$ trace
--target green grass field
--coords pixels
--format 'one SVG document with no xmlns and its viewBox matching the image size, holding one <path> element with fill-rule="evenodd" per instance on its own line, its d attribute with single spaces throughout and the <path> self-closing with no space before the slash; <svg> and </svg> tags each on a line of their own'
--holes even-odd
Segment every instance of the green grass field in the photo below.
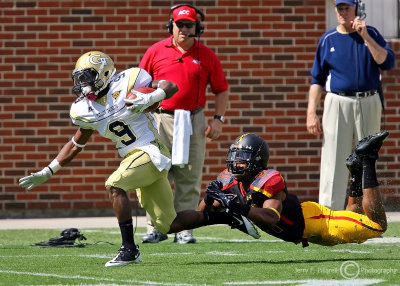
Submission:
<svg viewBox="0 0 400 286">
<path fill-rule="evenodd" d="M 120 236 L 118 228 L 86 229 L 79 229 L 87 238 L 88 245 L 83 248 L 44 248 L 30 245 L 59 235 L 61 230 L 0 230 L 0 285 L 325 285 L 400 285 L 400 223 L 389 223 L 389 228 L 382 238 L 378 238 L 363 244 L 351 244 L 332 247 L 324 247 L 312 245 L 306 248 L 277 240 L 264 233 L 258 241 L 226 226 L 214 226 L 202 228 L 195 231 L 198 243 L 190 245 L 176 245 L 171 235 L 168 240 L 155 244 L 141 244 L 141 237 L 144 233 L 144 228 L 138 228 L 135 238 L 144 259 L 141 263 L 120 267 L 105 268 L 103 264 L 115 255 L 120 245 Z"/>
</svg>

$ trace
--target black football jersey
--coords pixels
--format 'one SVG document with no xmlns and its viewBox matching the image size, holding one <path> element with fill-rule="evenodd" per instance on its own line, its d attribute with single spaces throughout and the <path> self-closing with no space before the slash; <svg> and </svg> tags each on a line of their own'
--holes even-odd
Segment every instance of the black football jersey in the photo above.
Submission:
<svg viewBox="0 0 400 286">
<path fill-rule="evenodd" d="M 301 205 L 296 195 L 288 193 L 284 179 L 277 170 L 271 169 L 263 170 L 256 175 L 248 190 L 244 190 L 241 184 L 237 181 L 232 173 L 226 169 L 220 173 L 217 180 L 223 183 L 222 191 L 231 199 L 242 204 L 248 204 L 254 207 L 262 208 L 264 201 L 269 199 L 276 194 L 282 191 L 286 193 L 286 198 L 282 203 L 283 207 L 280 220 L 274 228 L 266 231 L 267 233 L 283 240 L 296 243 L 300 242 L 303 234 L 305 225 Z"/>
</svg>

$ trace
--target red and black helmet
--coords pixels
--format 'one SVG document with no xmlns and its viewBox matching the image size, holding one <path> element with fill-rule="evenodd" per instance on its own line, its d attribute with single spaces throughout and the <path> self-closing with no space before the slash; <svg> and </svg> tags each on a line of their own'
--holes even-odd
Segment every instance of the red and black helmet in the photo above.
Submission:
<svg viewBox="0 0 400 286">
<path fill-rule="evenodd" d="M 269 147 L 265 140 L 257 135 L 249 133 L 246 133 L 236 138 L 234 142 L 230 147 L 227 154 L 226 159 L 226 163 L 229 171 L 235 174 L 243 174 L 247 170 L 252 173 L 256 173 L 264 169 L 267 169 L 269 158 Z M 245 168 L 236 166 L 236 163 L 245 163 L 248 165 Z"/>
</svg>

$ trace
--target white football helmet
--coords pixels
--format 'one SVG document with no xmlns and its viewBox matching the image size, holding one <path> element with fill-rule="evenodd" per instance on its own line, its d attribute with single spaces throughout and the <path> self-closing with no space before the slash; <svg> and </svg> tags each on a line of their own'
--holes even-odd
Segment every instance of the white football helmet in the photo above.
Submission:
<svg viewBox="0 0 400 286">
<path fill-rule="evenodd" d="M 76 63 L 75 68 L 72 73 L 72 79 L 74 83 L 74 87 L 72 89 L 78 97 L 83 96 L 90 100 L 96 100 L 100 92 L 107 87 L 116 71 L 113 61 L 107 54 L 97 51 L 90 51 L 80 56 Z"/>
</svg>

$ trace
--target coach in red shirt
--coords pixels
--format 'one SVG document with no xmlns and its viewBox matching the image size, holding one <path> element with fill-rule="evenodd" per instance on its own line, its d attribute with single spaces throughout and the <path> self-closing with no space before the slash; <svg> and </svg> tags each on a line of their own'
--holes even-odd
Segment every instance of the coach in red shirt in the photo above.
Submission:
<svg viewBox="0 0 400 286">
<path fill-rule="evenodd" d="M 221 134 L 228 97 L 228 83 L 224 75 L 219 59 L 211 49 L 200 43 L 199 39 L 204 30 L 200 22 L 204 20 L 204 13 L 196 7 L 188 4 L 178 4 L 170 8 L 170 19 L 167 28 L 171 36 L 152 45 L 145 53 L 138 67 L 146 70 L 155 80 L 161 79 L 168 80 L 177 84 L 179 90 L 172 98 L 162 101 L 160 108 L 154 113 L 161 139 L 173 154 L 173 162 L 169 175 L 170 182 L 174 183 L 175 201 L 175 211 L 197 208 L 200 197 L 203 165 L 204 166 L 206 138 L 210 140 L 217 139 Z M 175 137 L 182 136 L 190 129 L 187 125 L 181 126 L 177 116 L 188 119 L 191 131 L 188 153 L 188 160 L 182 164 L 174 164 L 174 154 L 173 145 L 175 128 Z M 214 116 L 208 120 L 208 125 L 203 111 L 206 103 L 206 91 L 208 84 L 215 95 Z M 142 238 L 142 242 L 157 242 L 167 239 L 167 235 L 160 234 L 149 221 L 147 234 Z M 195 243 L 191 229 L 175 235 L 174 242 L 183 243 Z M 183 129 L 178 131 L 178 127 Z"/>
</svg>

